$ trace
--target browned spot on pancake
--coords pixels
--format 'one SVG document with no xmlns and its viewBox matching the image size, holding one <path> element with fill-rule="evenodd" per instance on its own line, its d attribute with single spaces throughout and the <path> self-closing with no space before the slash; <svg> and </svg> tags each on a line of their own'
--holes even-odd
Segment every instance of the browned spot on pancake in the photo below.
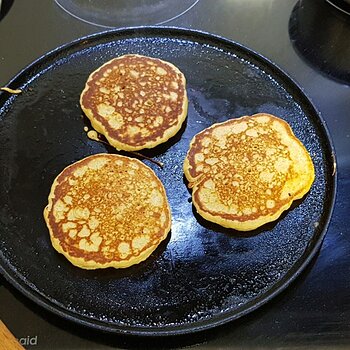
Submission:
<svg viewBox="0 0 350 350">
<path fill-rule="evenodd" d="M 187 96 L 185 88 L 186 83 L 184 75 L 173 65 L 162 60 L 138 55 L 126 55 L 114 59 L 108 62 L 91 74 L 81 97 L 81 106 L 85 113 L 91 121 L 96 130 L 103 134 L 112 145 L 119 149 L 128 150 L 138 150 L 144 148 L 150 148 L 167 140 L 179 130 L 187 114 Z"/>
<path fill-rule="evenodd" d="M 189 186 L 193 188 L 193 202 L 200 214 L 206 218 L 227 227 L 244 230 L 252 229 L 275 219 L 290 206 L 293 200 L 300 198 L 309 190 L 314 178 L 314 169 L 310 156 L 302 144 L 295 136 L 287 123 L 279 118 L 266 114 L 257 114 L 227 121 L 223 123 L 213 125 L 195 136 L 191 143 L 184 165 L 185 174 L 189 182 Z"/>
<path fill-rule="evenodd" d="M 55 179 L 49 198 L 49 203 L 44 215 L 49 229 L 53 246 L 62 253 L 74 264 L 82 268 L 126 267 L 139 262 L 147 258 L 167 235 L 171 225 L 171 215 L 164 188 L 159 180 L 152 170 L 138 160 L 118 155 L 100 154 L 88 157 L 64 169 L 60 175 Z"/>
</svg>

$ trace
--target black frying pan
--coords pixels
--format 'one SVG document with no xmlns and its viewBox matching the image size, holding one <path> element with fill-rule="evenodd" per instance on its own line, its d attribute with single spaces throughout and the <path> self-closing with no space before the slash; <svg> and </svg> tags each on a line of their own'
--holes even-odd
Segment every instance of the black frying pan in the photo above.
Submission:
<svg viewBox="0 0 350 350">
<path fill-rule="evenodd" d="M 110 332 L 143 335 L 167 335 L 193 332 L 210 328 L 237 318 L 255 309 L 272 298 L 291 283 L 316 253 L 326 232 L 334 202 L 335 187 L 334 154 L 325 126 L 313 106 L 294 82 L 265 58 L 233 42 L 207 34 L 179 29 L 158 27 L 120 30 L 108 32 L 84 38 L 62 47 L 42 57 L 20 73 L 9 85 L 13 88 L 20 88 L 24 92 L 17 96 L 10 96 L 5 92 L 0 93 L 0 203 L 0 270 L 9 281 L 35 302 L 56 314 L 90 327 Z M 188 82 L 189 108 L 187 121 L 179 134 L 164 145 L 144 153 L 166 164 L 163 169 L 145 160 L 156 172 L 166 187 L 173 214 L 173 225 L 169 237 L 145 262 L 124 270 L 109 269 L 94 271 L 86 271 L 75 267 L 52 248 L 42 214 L 53 179 L 64 167 L 90 154 L 116 151 L 88 139 L 83 129 L 86 122 L 79 107 L 79 97 L 89 73 L 111 58 L 125 53 L 138 53 L 161 58 L 174 63 L 184 72 Z M 248 233 L 227 230 L 203 220 L 195 213 L 183 178 L 182 163 L 193 135 L 215 122 L 258 112 L 271 113 L 286 119 L 311 154 L 316 170 L 316 178 L 310 192 L 301 200 L 295 203 L 278 221 Z"/>
</svg>

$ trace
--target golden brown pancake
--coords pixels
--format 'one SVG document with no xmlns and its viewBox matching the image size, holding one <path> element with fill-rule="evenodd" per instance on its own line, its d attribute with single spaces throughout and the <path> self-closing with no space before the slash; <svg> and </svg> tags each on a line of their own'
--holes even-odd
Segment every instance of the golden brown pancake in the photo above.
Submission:
<svg viewBox="0 0 350 350">
<path fill-rule="evenodd" d="M 110 144 L 119 150 L 134 151 L 146 148 L 152 148 L 165 142 L 179 131 L 186 117 L 188 104 L 185 78 L 181 71 L 171 63 L 159 59 L 133 54 L 118 57 L 109 61 L 93 72 L 89 77 L 80 98 L 81 108 L 89 119 L 95 130 L 104 135 Z"/>
<path fill-rule="evenodd" d="M 122 156 L 109 154 L 96 154 L 83 159 L 65 168 L 54 180 L 48 199 L 48 204 L 44 211 L 44 217 L 49 230 L 53 247 L 73 264 L 81 268 L 92 269 L 112 267 L 117 268 L 124 268 L 140 262 L 146 259 L 166 237 L 171 227 L 171 214 L 164 187 L 154 172 L 139 160 Z"/>
<path fill-rule="evenodd" d="M 192 139 L 189 150 L 184 162 L 184 173 L 189 182 L 189 187 L 193 188 L 192 195 L 193 203 L 198 213 L 206 219 L 222 226 L 242 231 L 253 230 L 268 222 L 276 220 L 282 212 L 289 208 L 294 200 L 302 198 L 309 190 L 314 180 L 315 175 L 313 163 L 309 154 L 303 145 L 296 137 L 287 122 L 272 115 L 260 113 L 255 115 L 228 120 L 222 123 L 215 124 L 199 133 Z"/>
</svg>

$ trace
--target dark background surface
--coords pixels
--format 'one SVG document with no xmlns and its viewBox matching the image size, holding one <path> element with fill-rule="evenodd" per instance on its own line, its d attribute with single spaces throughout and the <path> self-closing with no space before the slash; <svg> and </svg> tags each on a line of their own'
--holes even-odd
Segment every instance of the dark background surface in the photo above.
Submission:
<svg viewBox="0 0 350 350">
<path fill-rule="evenodd" d="M 232 39 L 260 53 L 274 62 L 293 78 L 310 98 L 328 125 L 337 152 L 338 178 L 338 193 L 334 212 L 329 229 L 320 252 L 301 276 L 283 293 L 263 307 L 239 320 L 209 331 L 191 336 L 162 339 L 131 338 L 101 334 L 74 325 L 50 314 L 29 301 L 2 279 L 0 289 L 0 317 L 16 336 L 34 344 L 28 348 L 45 349 L 170 348 L 193 346 L 202 349 L 213 349 L 312 348 L 350 348 L 350 260 L 349 256 L 350 244 L 348 218 L 350 211 L 350 88 L 350 48 L 349 41 L 350 19 L 324 1 L 252 0 L 200 0 L 198 4 L 182 16 L 167 23 L 167 25 L 199 29 Z M 65 13 L 52 1 L 43 0 L 29 1 L 23 0 L 9 1 L 3 0 L 3 11 L 0 17 L 0 85 L 4 85 L 25 66 L 49 50 L 82 36 L 103 30 L 103 28 L 81 22 Z"/>
</svg>

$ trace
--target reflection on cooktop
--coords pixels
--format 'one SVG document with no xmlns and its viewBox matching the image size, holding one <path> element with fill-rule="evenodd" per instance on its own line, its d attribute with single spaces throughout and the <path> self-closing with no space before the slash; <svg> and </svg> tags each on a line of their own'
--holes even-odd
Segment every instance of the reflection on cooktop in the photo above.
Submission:
<svg viewBox="0 0 350 350">
<path fill-rule="evenodd" d="M 350 15 L 350 1 L 348 0 L 326 0 L 327 2 L 335 7 L 341 11 L 342 11 L 345 13 Z"/>
<path fill-rule="evenodd" d="M 301 0 L 296 5 L 291 15 L 289 23 L 289 32 L 290 38 L 296 51 L 307 63 L 320 72 L 330 78 L 346 84 L 350 84 L 350 47 L 349 43 L 350 33 L 350 16 L 337 9 L 325 1 L 313 1 Z"/>
<path fill-rule="evenodd" d="M 54 0 L 61 8 L 74 17 L 87 23 L 109 28 L 131 26 L 150 25 L 163 24 L 182 15 L 192 8 L 199 0 L 120 0 L 116 1 L 106 0 Z"/>
</svg>

